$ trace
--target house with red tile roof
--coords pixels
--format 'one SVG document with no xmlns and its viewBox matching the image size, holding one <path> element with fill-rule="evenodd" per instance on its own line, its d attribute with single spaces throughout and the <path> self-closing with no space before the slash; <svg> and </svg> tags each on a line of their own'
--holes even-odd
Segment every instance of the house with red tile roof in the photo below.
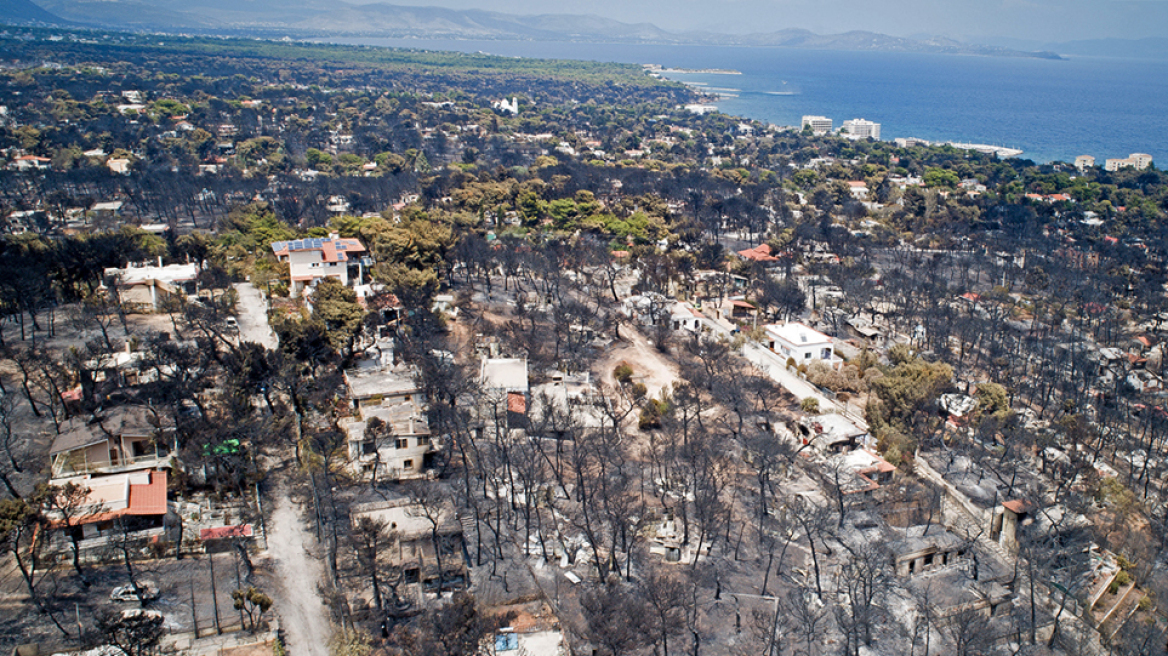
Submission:
<svg viewBox="0 0 1168 656">
<path fill-rule="evenodd" d="M 290 281 L 289 289 L 292 296 L 297 296 L 315 280 L 327 277 L 335 277 L 347 286 L 360 280 L 366 263 L 367 251 L 363 244 L 357 238 L 344 238 L 334 235 L 328 238 L 312 238 L 289 241 L 278 241 L 271 244 L 272 249 L 278 260 L 289 263 Z"/>
<path fill-rule="evenodd" d="M 737 254 L 745 260 L 766 263 L 771 263 L 778 262 L 779 258 L 774 255 L 771 248 L 768 244 L 762 244 L 756 247 L 740 251 Z"/>
<path fill-rule="evenodd" d="M 73 538 L 77 539 L 81 548 L 99 559 L 108 548 L 108 538 L 128 530 L 136 540 L 169 541 L 166 536 L 167 526 L 177 526 L 177 520 L 169 504 L 167 488 L 168 477 L 166 470 L 140 470 L 108 475 L 81 476 L 58 482 L 58 486 L 72 482 L 81 488 L 86 496 L 78 502 L 70 503 L 62 495 L 60 504 L 46 511 L 49 532 L 47 545 L 50 551 L 58 552 L 65 551 Z M 59 505 L 71 508 L 67 515 L 59 509 Z M 166 520 L 169 514 L 173 521 Z"/>
</svg>

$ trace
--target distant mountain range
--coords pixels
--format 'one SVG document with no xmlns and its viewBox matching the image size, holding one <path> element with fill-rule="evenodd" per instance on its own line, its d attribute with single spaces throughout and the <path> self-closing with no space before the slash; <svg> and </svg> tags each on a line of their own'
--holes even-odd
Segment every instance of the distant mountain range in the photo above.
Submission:
<svg viewBox="0 0 1168 656">
<path fill-rule="evenodd" d="M 27 0 L 0 0 L 0 23 L 11 25 L 62 25 L 68 23 L 59 16 L 53 14 Z"/>
<path fill-rule="evenodd" d="M 0 23 L 79 25 L 125 30 L 182 31 L 239 35 L 313 37 L 365 36 L 389 38 L 569 41 L 669 44 L 734 45 L 1056 58 L 1059 53 L 1079 55 L 1158 57 L 1168 55 L 1168 39 L 1078 41 L 1030 49 L 968 43 L 935 36 L 904 38 L 864 31 L 825 35 L 799 29 L 738 35 L 709 32 L 670 32 L 648 23 L 629 24 L 593 15 L 521 15 L 484 11 L 396 5 L 381 3 L 358 5 L 326 0 L 301 0 L 295 3 L 272 0 L 41 0 L 0 0 Z"/>
</svg>

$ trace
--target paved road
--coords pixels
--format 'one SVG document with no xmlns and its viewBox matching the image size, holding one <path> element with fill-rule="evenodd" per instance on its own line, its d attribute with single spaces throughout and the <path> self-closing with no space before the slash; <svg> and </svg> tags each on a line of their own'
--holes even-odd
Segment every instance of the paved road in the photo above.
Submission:
<svg viewBox="0 0 1168 656">
<path fill-rule="evenodd" d="M 274 505 L 268 530 L 268 554 L 274 564 L 279 584 L 275 607 L 280 616 L 288 653 L 292 656 L 329 656 L 327 645 L 332 631 L 326 610 L 317 591 L 323 580 L 322 563 L 308 552 L 308 548 L 316 543 L 313 536 L 307 531 L 291 500 L 286 486 L 280 485 L 273 494 Z"/>
<path fill-rule="evenodd" d="M 267 302 L 262 293 L 249 282 L 233 284 L 238 296 L 237 304 L 238 320 L 240 328 L 240 339 L 260 344 L 269 349 L 274 349 L 278 347 L 278 341 L 267 320 Z"/>
</svg>

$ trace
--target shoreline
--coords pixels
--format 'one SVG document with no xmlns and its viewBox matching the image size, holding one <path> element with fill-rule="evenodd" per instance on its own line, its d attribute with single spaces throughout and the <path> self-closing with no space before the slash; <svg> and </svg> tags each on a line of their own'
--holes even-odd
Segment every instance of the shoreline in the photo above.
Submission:
<svg viewBox="0 0 1168 656">
<path fill-rule="evenodd" d="M 957 149 L 994 155 L 1002 159 L 1018 158 L 1025 154 L 1024 149 L 987 144 L 967 142 L 949 139 L 943 140 L 927 140 L 914 137 L 900 137 L 889 140 L 879 139 L 878 141 L 895 145 L 900 141 L 930 146 L 947 145 Z M 679 80 L 671 80 L 680 83 L 700 95 L 698 102 L 686 105 L 687 109 L 700 113 L 722 112 L 717 103 L 724 100 L 738 98 L 741 88 L 732 90 L 710 87 L 708 83 Z M 733 74 L 742 75 L 742 72 L 719 69 L 691 69 L 669 68 L 654 64 L 642 64 L 647 72 L 655 78 L 667 73 L 682 74 L 702 73 L 707 74 Z M 734 114 L 732 116 L 758 121 L 780 130 L 796 130 L 798 126 L 776 124 L 742 115 Z M 799 92 L 771 92 L 761 93 L 778 97 L 800 95 Z M 1046 162 L 1034 162 L 1038 164 L 1046 164 L 1061 161 L 1054 159 Z M 739 93 L 726 93 L 732 91 Z"/>
</svg>

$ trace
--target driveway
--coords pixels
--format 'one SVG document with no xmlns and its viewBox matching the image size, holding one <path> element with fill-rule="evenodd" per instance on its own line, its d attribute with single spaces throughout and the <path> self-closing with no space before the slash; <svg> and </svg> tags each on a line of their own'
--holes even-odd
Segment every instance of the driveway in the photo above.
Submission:
<svg viewBox="0 0 1168 656">
<path fill-rule="evenodd" d="M 242 282 L 233 284 L 238 296 L 236 309 L 238 314 L 237 318 L 240 330 L 239 340 L 257 343 L 268 349 L 275 350 L 278 346 L 278 341 L 267 320 L 267 302 L 262 293 L 249 282 Z"/>
<path fill-rule="evenodd" d="M 331 632 L 327 609 L 322 602 L 318 590 L 323 583 L 322 562 L 307 551 L 315 542 L 313 536 L 307 531 L 290 497 L 290 492 L 286 484 L 281 484 L 271 496 L 274 503 L 267 537 L 268 555 L 272 562 L 278 582 L 274 607 L 280 617 L 288 654 L 292 656 L 329 656 L 328 643 Z"/>
<path fill-rule="evenodd" d="M 774 381 L 801 401 L 810 397 L 818 400 L 821 412 L 838 412 L 846 415 L 851 421 L 864 430 L 868 428 L 866 421 L 853 408 L 829 399 L 820 392 L 816 387 L 787 369 L 785 359 L 756 342 L 746 339 L 741 350 L 741 355 Z M 723 325 L 707 317 L 703 317 L 702 324 L 714 334 L 731 338 L 733 333 Z"/>
</svg>

